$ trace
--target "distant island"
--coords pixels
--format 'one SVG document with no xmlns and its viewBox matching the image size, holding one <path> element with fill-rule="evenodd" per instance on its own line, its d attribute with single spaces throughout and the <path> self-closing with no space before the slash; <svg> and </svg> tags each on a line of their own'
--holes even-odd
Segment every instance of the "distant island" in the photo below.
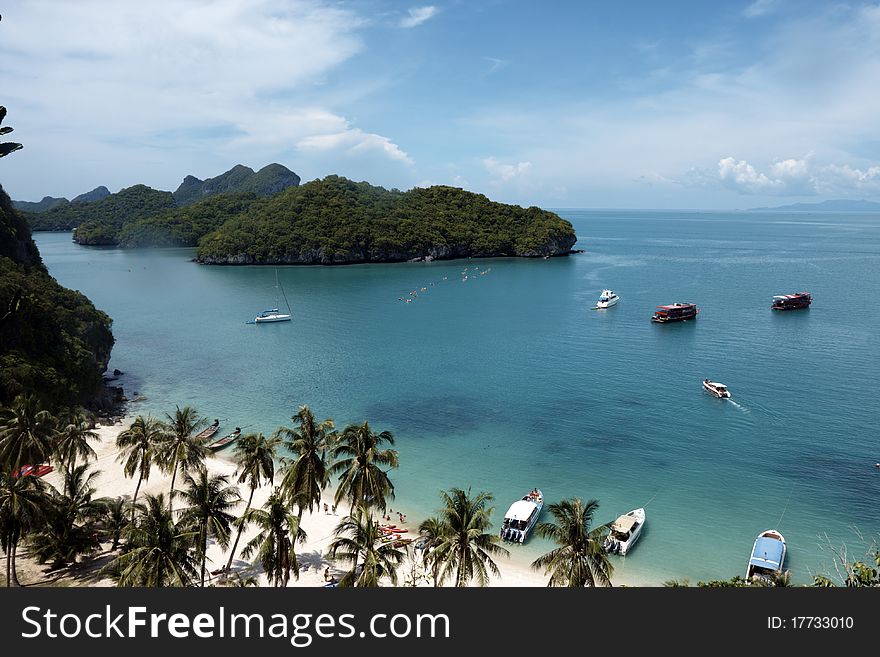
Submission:
<svg viewBox="0 0 880 657">
<path fill-rule="evenodd" d="M 249 194 L 258 197 L 269 196 L 300 183 L 300 176 L 279 164 L 270 164 L 256 172 L 246 166 L 238 165 L 218 176 L 202 180 L 188 174 L 175 192 L 156 190 L 144 185 L 135 185 L 112 194 L 103 186 L 72 199 L 47 197 L 38 202 L 13 201 L 13 207 L 24 213 L 33 231 L 63 231 L 76 230 L 75 242 L 92 245 L 118 245 L 118 232 L 126 225 L 143 218 L 156 216 L 164 212 L 184 207 L 205 199 L 224 194 L 235 193 Z"/>
<path fill-rule="evenodd" d="M 799 203 L 788 205 L 773 207 L 751 208 L 747 211 L 797 212 L 880 212 L 880 203 L 863 200 L 852 200 L 840 199 L 838 200 L 829 200 L 817 203 Z"/>
<path fill-rule="evenodd" d="M 33 230 L 74 230 L 74 241 L 80 244 L 137 248 L 161 246 L 198 247 L 197 261 L 206 264 L 337 264 L 502 256 L 547 257 L 568 254 L 577 239 L 571 224 L 550 211 L 494 202 L 482 195 L 447 186 L 416 188 L 403 193 L 333 175 L 301 185 L 298 175 L 275 163 L 256 172 L 240 165 L 217 177 L 203 181 L 188 175 L 174 193 L 137 184 L 91 202 L 65 201 L 39 213 L 22 212 Z"/>
</svg>

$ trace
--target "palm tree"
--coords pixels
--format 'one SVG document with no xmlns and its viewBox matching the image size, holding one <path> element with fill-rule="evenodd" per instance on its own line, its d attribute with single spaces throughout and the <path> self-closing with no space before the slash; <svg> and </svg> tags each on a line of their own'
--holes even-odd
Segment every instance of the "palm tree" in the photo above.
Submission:
<svg viewBox="0 0 880 657">
<path fill-rule="evenodd" d="M 76 466 L 76 461 L 81 458 L 87 461 L 97 457 L 95 450 L 88 444 L 88 440 L 96 440 L 100 437 L 92 428 L 92 424 L 80 408 L 69 411 L 59 424 L 58 431 L 54 438 L 54 454 L 62 464 L 72 468 Z"/>
<path fill-rule="evenodd" d="M 248 484 L 250 491 L 246 507 L 241 517 L 236 522 L 238 528 L 225 570 L 230 571 L 245 524 L 245 520 L 251 507 L 255 491 L 265 482 L 274 483 L 274 461 L 278 445 L 282 442 L 278 437 L 265 438 L 262 433 L 244 435 L 237 442 L 235 448 L 235 456 L 238 466 L 236 472 L 239 484 Z"/>
<path fill-rule="evenodd" d="M 554 540 L 558 547 L 543 555 L 531 564 L 536 571 L 542 569 L 550 575 L 548 586 L 583 587 L 588 586 L 609 586 L 613 568 L 602 545 L 609 526 L 605 525 L 590 529 L 594 514 L 600 504 L 593 498 L 584 504 L 578 497 L 551 504 L 548 508 L 556 521 L 539 523 L 536 527 L 537 534 Z"/>
<path fill-rule="evenodd" d="M 334 531 L 335 538 L 329 546 L 328 557 L 352 564 L 352 569 L 344 575 L 340 582 L 340 586 L 371 587 L 378 587 L 381 578 L 387 576 L 393 585 L 397 584 L 396 566 L 403 560 L 404 553 L 395 546 L 396 541 L 387 538 L 368 511 L 361 507 L 355 507 L 350 515 L 344 518 Z M 359 561 L 363 566 L 358 568 Z"/>
<path fill-rule="evenodd" d="M 95 479 L 100 475 L 100 471 L 88 472 L 89 464 L 83 464 L 75 467 L 67 467 L 63 474 L 63 484 L 61 492 L 53 491 L 48 498 L 49 503 L 44 514 L 44 521 L 38 531 L 31 536 L 30 541 L 34 553 L 40 564 L 52 560 L 52 569 L 58 569 L 70 563 L 74 563 L 79 555 L 87 555 L 95 553 L 101 546 L 97 521 L 101 511 L 101 504 L 92 498 L 96 492 Z"/>
<path fill-rule="evenodd" d="M 271 583 L 278 587 L 286 587 L 292 572 L 297 580 L 299 575 L 299 567 L 294 544 L 305 542 L 306 534 L 299 526 L 298 518 L 289 511 L 280 489 L 277 486 L 264 505 L 262 509 L 250 509 L 246 517 L 247 522 L 255 522 L 261 530 L 245 547 L 241 555 L 247 560 L 256 551 L 261 565 Z"/>
<path fill-rule="evenodd" d="M 500 573 L 491 556 L 510 554 L 506 549 L 497 544 L 500 539 L 493 533 L 488 533 L 492 508 L 487 505 L 493 500 L 493 495 L 482 491 L 472 498 L 470 492 L 453 487 L 450 491 L 440 491 L 445 508 L 441 509 L 436 531 L 438 535 L 436 545 L 429 555 L 437 574 L 437 580 L 441 585 L 455 573 L 455 587 L 464 587 L 475 578 L 481 587 L 489 583 L 489 573 L 499 577 Z"/>
<path fill-rule="evenodd" d="M 342 432 L 332 450 L 333 464 L 330 469 L 331 474 L 340 473 L 339 485 L 336 491 L 335 500 L 336 505 L 344 498 L 348 498 L 354 507 L 359 505 L 372 506 L 384 511 L 386 507 L 386 501 L 394 499 L 394 487 L 386 472 L 379 466 L 398 467 L 398 453 L 392 449 L 380 449 L 383 443 L 394 444 L 393 435 L 388 431 L 374 434 L 366 421 L 361 425 L 349 425 Z"/>
<path fill-rule="evenodd" d="M 119 496 L 115 498 L 101 498 L 95 501 L 100 505 L 98 521 L 98 527 L 102 541 L 111 540 L 110 552 L 114 551 L 118 548 L 122 535 L 129 523 L 127 512 L 128 502 L 127 497 Z"/>
<path fill-rule="evenodd" d="M 292 461 L 285 460 L 283 470 L 282 490 L 289 500 L 298 506 L 298 518 L 301 518 L 305 507 L 311 512 L 316 505 L 320 505 L 323 489 L 328 485 L 329 475 L 325 454 L 335 438 L 333 421 L 328 418 L 318 424 L 308 406 L 303 405 L 292 418 L 295 428 L 280 427 L 275 434 L 288 439 L 285 446 L 296 458 Z"/>
<path fill-rule="evenodd" d="M 433 550 L 440 544 L 444 530 L 443 529 L 443 521 L 436 517 L 429 517 L 420 524 L 418 530 L 422 541 L 421 558 L 425 566 L 430 568 L 435 588 L 439 585 L 439 572 L 440 562 L 433 558 Z"/>
<path fill-rule="evenodd" d="M 52 440 L 55 434 L 55 420 L 48 411 L 42 410 L 35 395 L 18 395 L 8 409 L 4 409 L 0 418 L 0 469 L 9 472 L 17 472 L 22 466 L 31 464 L 35 465 L 46 461 L 52 452 Z"/>
<path fill-rule="evenodd" d="M 143 504 L 138 504 L 135 523 L 129 526 L 128 535 L 129 551 L 121 555 L 105 567 L 105 571 L 115 578 L 119 586 L 143 586 L 147 587 L 190 586 L 198 571 L 194 554 L 190 550 L 195 534 L 181 523 L 174 524 L 172 513 L 166 506 L 164 495 L 147 495 Z"/>
<path fill-rule="evenodd" d="M 160 449 L 159 463 L 166 472 L 170 472 L 172 476 L 169 498 L 169 510 L 173 510 L 173 501 L 177 473 L 180 468 L 185 472 L 203 463 L 206 457 L 213 454 L 207 449 L 205 440 L 195 437 L 194 433 L 208 422 L 207 418 L 199 416 L 194 408 L 187 406 L 182 409 L 178 405 L 174 415 L 166 414 L 167 421 L 165 426 L 169 436 Z"/>
<path fill-rule="evenodd" d="M 152 465 L 157 456 L 157 451 L 167 435 L 161 422 L 155 419 L 138 416 L 127 430 L 122 432 L 117 436 L 116 445 L 120 451 L 118 460 L 124 463 L 124 472 L 127 477 L 131 477 L 138 472 L 138 480 L 132 500 L 131 520 L 133 524 L 139 490 L 143 481 L 148 480 Z"/>
<path fill-rule="evenodd" d="M 185 474 L 185 489 L 181 494 L 188 506 L 183 510 L 182 521 L 190 524 L 197 530 L 196 556 L 201 560 L 200 585 L 204 587 L 206 564 L 207 558 L 206 554 L 208 539 L 213 537 L 224 550 L 229 544 L 231 523 L 236 519 L 229 511 L 241 500 L 237 486 L 229 486 L 229 478 L 225 475 L 210 476 L 203 465 L 197 468 L 195 475 Z"/>
<path fill-rule="evenodd" d="M 6 586 L 20 586 L 16 569 L 16 551 L 21 540 L 44 516 L 47 505 L 47 489 L 45 483 L 32 476 L 14 477 L 11 472 L 0 471 L 0 543 L 6 555 Z"/>
</svg>

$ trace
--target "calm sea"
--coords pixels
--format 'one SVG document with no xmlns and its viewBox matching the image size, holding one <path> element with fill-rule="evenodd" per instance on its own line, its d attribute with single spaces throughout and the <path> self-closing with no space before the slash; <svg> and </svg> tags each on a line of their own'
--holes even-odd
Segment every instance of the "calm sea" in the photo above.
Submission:
<svg viewBox="0 0 880 657">
<path fill-rule="evenodd" d="M 402 466 L 393 474 L 398 499 L 390 505 L 415 520 L 437 510 L 440 490 L 455 486 L 494 493 L 496 523 L 511 502 L 537 485 L 550 502 L 574 496 L 599 500 L 598 524 L 636 507 L 647 506 L 647 524 L 640 542 L 625 559 L 613 558 L 621 580 L 658 584 L 669 578 L 714 579 L 742 574 L 756 534 L 777 526 L 789 542 L 788 562 L 795 582 L 809 582 L 814 573 L 833 573 L 835 552 L 861 559 L 880 530 L 877 366 L 880 361 L 880 215 L 718 213 L 560 210 L 577 231 L 583 254 L 547 260 L 501 259 L 336 267 L 279 267 L 278 276 L 294 310 L 292 323 L 247 325 L 256 313 L 274 305 L 275 269 L 268 267 L 208 267 L 192 263 L 192 249 L 126 251 L 76 246 L 67 233 L 35 235 L 51 274 L 66 286 L 81 290 L 113 317 L 116 342 L 110 368 L 120 368 L 126 393 L 146 396 L 131 412 L 158 415 L 188 403 L 230 429 L 271 432 L 304 404 L 341 425 L 368 420 L 374 429 L 394 432 Z M 649 322 L 655 304 L 695 301 L 703 309 L 697 321 L 670 325 Z M 809 311 L 771 312 L 771 295 L 808 289 L 815 299 Z M 732 400 L 718 400 L 704 392 L 700 382 L 707 377 L 729 385 Z M 604 286 L 619 292 L 620 305 L 602 312 L 591 309 Z M 535 537 L 513 552 L 527 562 L 550 547 Z"/>
</svg>

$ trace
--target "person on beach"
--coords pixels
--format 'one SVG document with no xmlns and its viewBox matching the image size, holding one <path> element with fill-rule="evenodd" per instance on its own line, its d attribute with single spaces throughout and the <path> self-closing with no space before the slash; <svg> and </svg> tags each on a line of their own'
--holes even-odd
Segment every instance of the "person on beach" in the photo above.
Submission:
<svg viewBox="0 0 880 657">
<path fill-rule="evenodd" d="M 336 514 L 337 507 L 335 503 L 333 506 L 332 504 L 332 511 L 333 515 L 337 515 Z"/>
<path fill-rule="evenodd" d="M 330 581 L 330 574 L 329 567 L 328 565 L 325 569 L 324 574 L 324 581 Z"/>
<path fill-rule="evenodd" d="M 324 512 L 326 514 L 328 514 L 328 504 L 326 503 L 323 504 Z"/>
</svg>

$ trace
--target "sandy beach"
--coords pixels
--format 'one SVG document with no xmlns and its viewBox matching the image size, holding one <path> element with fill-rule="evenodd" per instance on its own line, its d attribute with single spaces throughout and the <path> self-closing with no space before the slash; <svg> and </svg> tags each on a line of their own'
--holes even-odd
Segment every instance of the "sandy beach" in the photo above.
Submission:
<svg viewBox="0 0 880 657">
<path fill-rule="evenodd" d="M 331 511 L 325 512 L 322 506 L 303 515 L 302 526 L 307 535 L 306 543 L 295 546 L 300 566 L 299 577 L 292 577 L 289 586 L 325 586 L 325 569 L 338 579 L 345 572 L 346 564 L 334 564 L 325 557 L 336 525 L 350 510 L 344 502 L 337 507 L 335 514 Z M 128 427 L 133 418 L 128 418 L 113 425 L 100 425 L 95 428 L 100 440 L 92 443 L 98 458 L 91 462 L 92 468 L 101 471 L 96 481 L 97 492 L 95 497 L 132 496 L 136 481 L 125 476 L 115 443 L 117 435 Z M 513 557 L 501 557 L 496 559 L 501 576 L 492 578 L 489 586 L 525 587 L 546 585 L 547 578 Z M 40 566 L 22 554 L 19 560 L 20 577 L 24 583 L 36 583 L 37 579 L 46 578 L 57 584 L 76 585 L 113 586 L 112 580 L 93 577 L 85 578 L 47 575 L 48 566 Z M 241 559 L 241 550 L 257 532 L 256 527 L 247 527 L 242 535 L 232 569 L 245 577 L 255 577 L 259 586 L 270 586 L 260 567 Z M 210 473 L 227 475 L 231 483 L 235 483 L 235 464 L 231 459 L 232 449 L 205 461 Z M 148 481 L 142 484 L 138 499 L 147 494 L 169 493 L 170 477 L 154 467 Z M 208 571 L 217 570 L 226 564 L 230 553 L 213 542 L 208 549 Z M 404 523 L 400 523 L 396 510 L 392 515 L 394 525 L 408 529 L 406 536 L 415 536 L 421 518 L 408 517 Z M 412 562 L 407 558 L 398 569 L 398 586 L 407 585 Z M 253 507 L 261 507 L 270 494 L 273 487 L 266 485 L 255 491 Z M 44 476 L 45 481 L 56 487 L 61 487 L 61 475 L 56 470 Z M 239 514 L 243 511 L 248 493 L 247 486 L 240 486 L 242 501 L 234 513 Z M 332 505 L 333 490 L 327 489 L 324 499 Z M 614 585 L 641 585 L 614 578 Z M 106 562 L 112 555 L 105 553 L 99 561 Z M 405 501 L 397 500 L 401 510 L 405 509 Z M 422 581 L 419 585 L 430 586 L 430 582 Z"/>
</svg>

